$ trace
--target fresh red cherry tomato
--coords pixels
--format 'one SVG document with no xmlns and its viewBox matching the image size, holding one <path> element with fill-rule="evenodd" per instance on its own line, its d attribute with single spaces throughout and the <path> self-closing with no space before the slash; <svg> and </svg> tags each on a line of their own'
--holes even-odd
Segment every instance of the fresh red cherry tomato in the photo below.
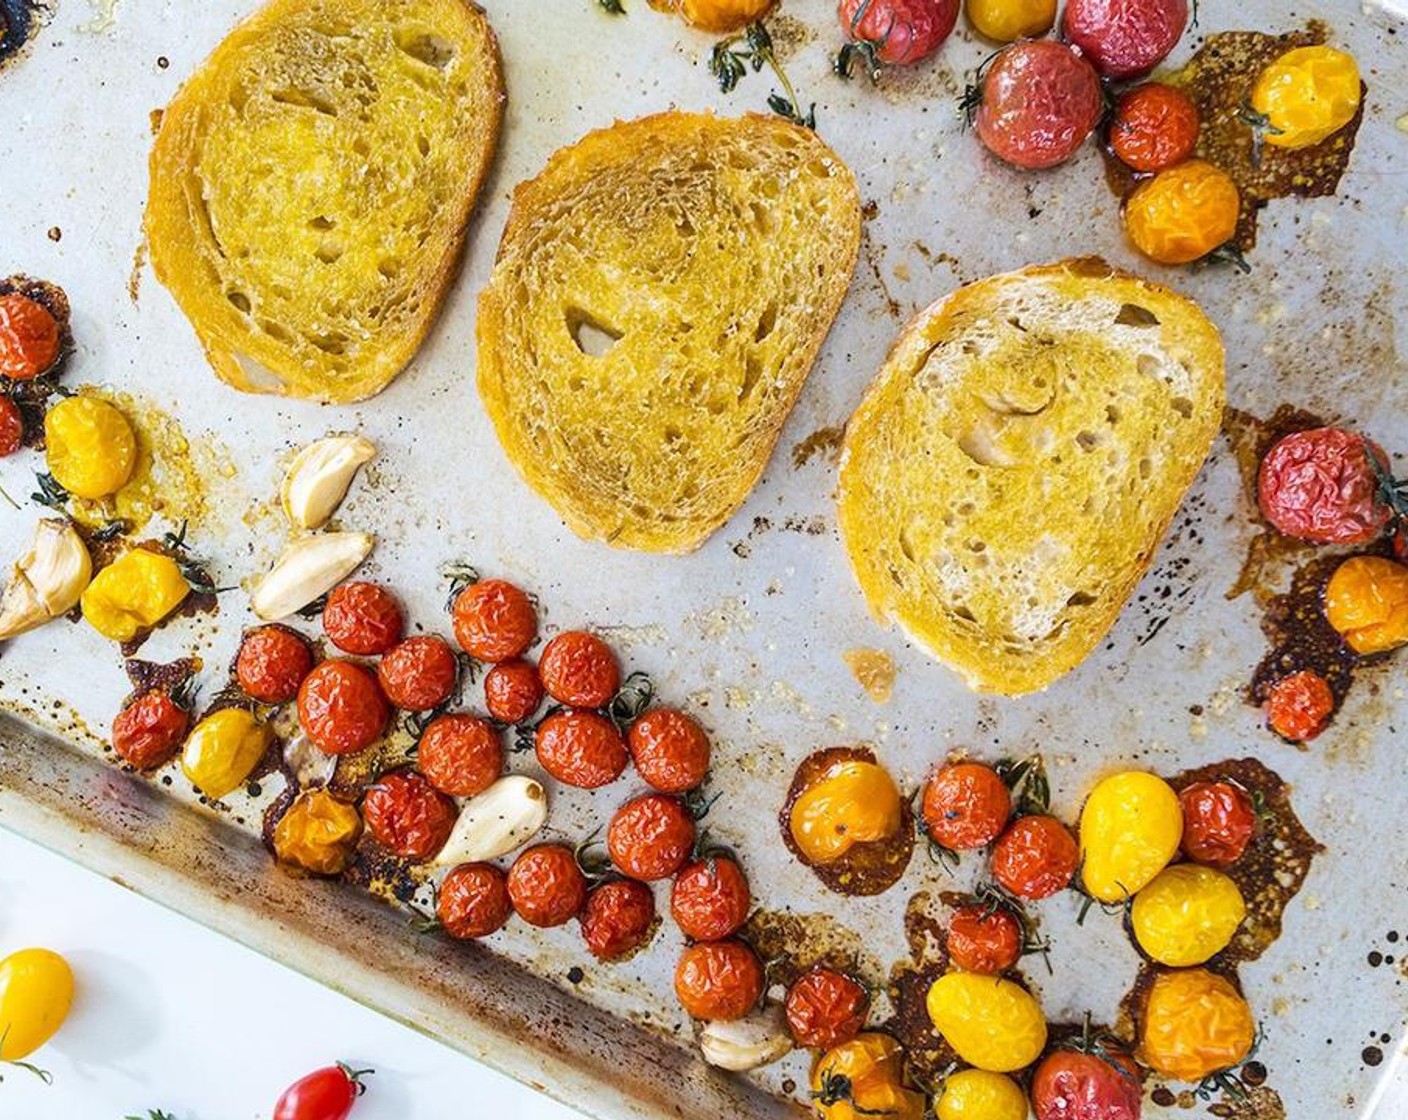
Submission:
<svg viewBox="0 0 1408 1120">
<path fill-rule="evenodd" d="M 977 100 L 975 124 L 979 139 L 995 156 L 1016 167 L 1029 170 L 1053 167 L 1072 157 L 1097 124 L 1105 108 L 1098 76 L 1087 60 L 1066 45 L 1052 40 L 1020 41 L 1000 51 L 980 79 L 981 89 L 974 95 Z"/>
<path fill-rule="evenodd" d="M 329 594 L 322 616 L 324 630 L 329 640 L 340 650 L 359 656 L 386 654 L 400 639 L 404 630 L 404 617 L 400 605 L 392 593 L 384 587 L 370 582 L 356 581 L 340 585 Z"/>
<path fill-rule="evenodd" d="M 1108 1060 L 1095 1054 L 1059 1048 L 1049 1054 L 1038 1066 L 1032 1081 L 1031 1096 L 1037 1120 L 1140 1120 L 1142 1105 L 1142 1086 L 1133 1062 L 1124 1054 L 1111 1054 Z"/>
<path fill-rule="evenodd" d="M 596 636 L 584 631 L 567 631 L 556 636 L 546 645 L 539 660 L 538 672 L 547 694 L 563 704 L 581 708 L 601 708 L 610 701 L 620 687 L 620 671 L 615 656 L 608 645 Z"/>
<path fill-rule="evenodd" d="M 459 671 L 459 663 L 452 649 L 443 639 L 430 635 L 418 635 L 404 639 L 387 652 L 378 665 L 378 678 L 387 697 L 396 707 L 408 711 L 429 711 L 448 701 L 455 689 Z"/>
<path fill-rule="evenodd" d="M 486 708 L 493 718 L 505 724 L 515 724 L 525 721 L 536 712 L 542 702 L 544 691 L 535 666 L 521 659 L 513 659 L 496 664 L 485 674 L 484 691 Z"/>
<path fill-rule="evenodd" d="M 1252 800 L 1243 788 L 1226 781 L 1193 783 L 1179 793 L 1184 823 L 1181 845 L 1186 857 L 1195 862 L 1221 867 L 1231 866 L 1241 858 L 1256 830 L 1257 817 Z"/>
<path fill-rule="evenodd" d="M 258 627 L 245 633 L 236 657 L 235 672 L 237 685 L 251 698 L 265 704 L 282 704 L 294 699 L 303 681 L 313 668 L 313 653 L 307 641 L 300 635 L 287 627 L 275 624 Z"/>
<path fill-rule="evenodd" d="M 282 1094 L 275 1105 L 272 1120 L 347 1120 L 358 1097 L 367 1089 L 362 1079 L 374 1071 L 367 1069 L 358 1070 L 345 1063 L 340 1062 L 332 1066 L 322 1068 L 298 1080 Z"/>
<path fill-rule="evenodd" d="M 23 444 L 24 432 L 23 417 L 19 408 L 9 396 L 0 396 L 0 459 L 17 452 Z"/>
<path fill-rule="evenodd" d="M 613 862 L 626 876 L 643 881 L 664 879 L 675 873 L 688 860 L 697 836 L 693 817 L 678 798 L 660 794 L 648 794 L 630 801 L 618 810 L 608 826 L 606 843 Z"/>
<path fill-rule="evenodd" d="M 455 637 L 463 649 L 477 660 L 495 663 L 519 657 L 529 648 L 537 634 L 537 615 L 531 600 L 521 589 L 503 580 L 489 579 L 472 584 L 456 597 L 452 612 Z"/>
<path fill-rule="evenodd" d="M 694 719 L 678 709 L 661 707 L 649 710 L 632 724 L 628 733 L 628 747 L 638 773 L 652 788 L 664 793 L 683 793 L 697 786 L 704 780 L 710 766 L 711 750 L 708 736 Z"/>
<path fill-rule="evenodd" d="M 924 788 L 921 809 L 925 830 L 934 843 L 953 851 L 973 850 L 984 847 L 996 840 L 1008 823 L 1012 810 L 1011 794 L 1005 783 L 991 767 L 975 762 L 963 762 L 943 766 L 930 779 Z"/>
<path fill-rule="evenodd" d="M 1189 9 L 1187 0 L 1067 0 L 1062 21 L 1063 37 L 1080 50 L 1103 76 L 1117 81 L 1137 77 L 1150 71 L 1170 53 L 1181 37 L 1188 21 Z"/>
<path fill-rule="evenodd" d="M 1015 897 L 1030 900 L 1046 898 L 1069 885 L 1079 864 L 1080 850 L 1077 841 L 1062 823 L 1050 816 L 1034 815 L 1018 818 L 999 839 L 992 852 L 992 872 L 997 883 Z"/>
<path fill-rule="evenodd" d="M 1390 462 L 1381 447 L 1357 433 L 1339 428 L 1321 428 L 1290 434 L 1275 444 L 1262 462 L 1258 478 L 1258 502 L 1264 517 L 1281 534 L 1319 544 L 1362 545 L 1378 540 L 1395 516 L 1398 495 L 1387 477 Z"/>
</svg>

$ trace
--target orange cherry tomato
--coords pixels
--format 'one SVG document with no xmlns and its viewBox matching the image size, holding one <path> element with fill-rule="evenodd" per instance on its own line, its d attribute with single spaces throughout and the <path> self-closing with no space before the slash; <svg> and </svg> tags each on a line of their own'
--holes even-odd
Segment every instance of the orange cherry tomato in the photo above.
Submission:
<svg viewBox="0 0 1408 1120">
<path fill-rule="evenodd" d="M 508 872 L 507 887 L 514 910 L 522 919 L 534 926 L 548 928 L 562 925 L 580 913 L 585 903 L 587 892 L 587 881 L 573 850 L 562 844 L 541 844 L 530 848 L 519 855 Z"/>
<path fill-rule="evenodd" d="M 629 878 L 605 882 L 589 891 L 581 916 L 581 932 L 588 949 L 598 960 L 607 961 L 619 960 L 633 952 L 646 942 L 654 927 L 656 913 L 653 892 L 643 883 Z"/>
<path fill-rule="evenodd" d="M 675 990 L 681 1006 L 693 1018 L 706 1021 L 729 1021 L 743 1018 L 757 1005 L 763 994 L 764 974 L 762 966 L 753 950 L 741 940 L 727 939 L 720 941 L 699 943 L 689 946 L 683 951 L 675 972 Z"/>
<path fill-rule="evenodd" d="M 245 633 L 237 654 L 235 666 L 236 682 L 243 691 L 254 700 L 267 704 L 283 704 L 296 698 L 301 683 L 313 669 L 313 652 L 303 637 L 287 627 L 275 624 L 259 627 Z"/>
<path fill-rule="evenodd" d="M 23 446 L 24 430 L 23 416 L 19 408 L 9 396 L 0 396 L 0 459 L 17 452 Z"/>
<path fill-rule="evenodd" d="M 978 903 L 959 907 L 951 916 L 947 933 L 947 947 L 950 960 L 960 970 L 987 975 L 997 975 L 1014 966 L 1022 954 L 1023 934 L 1021 923 L 1008 909 Z"/>
<path fill-rule="evenodd" d="M 1231 866 L 1241 858 L 1256 830 L 1257 816 L 1251 799 L 1241 787 L 1225 781 L 1195 783 L 1182 790 L 1179 796 L 1183 814 L 1182 850 L 1189 859 L 1198 863 L 1221 867 Z"/>
<path fill-rule="evenodd" d="M 869 990 L 863 984 L 851 977 L 831 969 L 817 967 L 803 973 L 787 991 L 784 1010 L 789 1032 L 797 1045 L 811 1049 L 828 1050 L 853 1040 L 864 1028 L 870 1004 Z"/>
<path fill-rule="evenodd" d="M 921 812 L 927 834 L 936 844 L 953 851 L 975 850 L 984 847 L 996 840 L 1006 826 L 1012 812 L 1012 801 L 1008 787 L 991 767 L 976 762 L 964 762 L 942 766 L 931 778 L 924 788 Z"/>
<path fill-rule="evenodd" d="M 48 309 L 36 301 L 16 292 L 0 296 L 0 376 L 16 380 L 31 380 L 48 371 L 58 359 L 61 346 L 61 328 Z"/>
<path fill-rule="evenodd" d="M 113 748 L 123 760 L 138 770 L 149 770 L 163 765 L 173 757 L 186 737 L 190 724 L 190 714 L 164 690 L 149 690 L 124 707 L 114 720 L 112 732 Z"/>
<path fill-rule="evenodd" d="M 321 663 L 305 677 L 298 691 L 298 711 L 300 726 L 314 746 L 328 754 L 342 755 L 361 751 L 378 740 L 389 722 L 391 710 L 374 673 L 351 661 L 331 659 Z"/>
<path fill-rule="evenodd" d="M 495 664 L 485 676 L 484 689 L 486 708 L 494 719 L 506 724 L 515 724 L 525 721 L 537 711 L 545 694 L 535 666 L 519 658 Z"/>
<path fill-rule="evenodd" d="M 1079 864 L 1081 851 L 1076 840 L 1062 823 L 1050 816 L 1034 815 L 1017 819 L 999 839 L 992 852 L 992 872 L 997 883 L 1015 897 L 1034 901 L 1051 896 L 1069 885 Z"/>
<path fill-rule="evenodd" d="M 424 730 L 417 748 L 417 768 L 438 791 L 456 797 L 472 797 L 484 791 L 498 779 L 504 768 L 504 750 L 499 731 L 487 721 L 467 713 L 451 713 L 436 717 Z"/>
<path fill-rule="evenodd" d="M 1330 578 L 1325 591 L 1325 615 L 1331 626 L 1340 633 L 1349 648 L 1361 656 L 1387 652 L 1408 643 L 1408 566 L 1381 556 L 1355 556 L 1344 561 Z"/>
<path fill-rule="evenodd" d="M 521 589 L 503 580 L 489 579 L 472 584 L 456 597 L 452 612 L 455 637 L 463 649 L 477 660 L 495 663 L 519 657 L 529 648 L 537 634 L 537 615 L 531 600 Z"/>
<path fill-rule="evenodd" d="M 323 628 L 329 640 L 341 651 L 361 656 L 383 655 L 400 640 L 404 629 L 404 618 L 400 605 L 389 590 L 374 583 L 356 581 L 340 585 L 329 594 L 322 616 Z"/>
<path fill-rule="evenodd" d="M 707 775 L 710 766 L 711 750 L 708 736 L 694 719 L 677 709 L 661 707 L 647 711 L 632 724 L 628 733 L 628 747 L 635 766 L 642 779 L 659 792 L 683 793 L 699 785 Z"/>
<path fill-rule="evenodd" d="M 458 660 L 449 645 L 441 638 L 429 635 L 419 635 L 404 639 L 387 652 L 377 667 L 378 678 L 384 692 L 393 705 L 407 711 L 428 711 L 445 703 L 455 691 L 459 670 Z"/>
<path fill-rule="evenodd" d="M 1182 162 L 1193 154 L 1200 131 L 1200 123 L 1197 107 L 1183 91 L 1162 83 L 1152 82 L 1134 88 L 1121 95 L 1116 105 L 1109 128 L 1110 145 L 1116 156 L 1133 170 L 1141 172 L 1158 172 Z"/>
<path fill-rule="evenodd" d="M 670 877 L 688 860 L 696 839 L 695 821 L 681 800 L 675 797 L 652 793 L 634 799 L 617 810 L 607 829 L 607 847 L 614 864 L 627 876 L 644 881 L 653 881 Z"/>
<path fill-rule="evenodd" d="M 448 935 L 457 939 L 476 939 L 488 936 L 504 926 L 513 912 L 504 872 L 492 864 L 479 862 L 459 865 L 446 875 L 439 888 L 436 900 L 438 921 Z"/>
<path fill-rule="evenodd" d="M 418 862 L 430 859 L 441 849 L 452 831 L 458 812 L 453 800 L 435 789 L 422 775 L 411 770 L 398 770 L 381 776 L 367 791 L 363 800 L 362 813 L 368 831 L 377 842 L 396 855 Z"/>
<path fill-rule="evenodd" d="M 1325 729 L 1336 706 L 1333 692 L 1324 677 L 1312 671 L 1303 669 L 1275 682 L 1268 692 L 1265 707 L 1269 727 L 1277 734 L 1291 742 L 1306 742 L 1316 737 Z"/>
<path fill-rule="evenodd" d="M 569 631 L 558 635 L 548 642 L 539 660 L 538 671 L 547 694 L 561 703 L 582 708 L 601 708 L 610 701 L 620 687 L 620 671 L 614 654 L 606 643 L 592 634 L 582 631 Z"/>
<path fill-rule="evenodd" d="M 593 711 L 568 710 L 551 714 L 539 724 L 535 734 L 535 747 L 539 763 L 549 775 L 565 784 L 579 788 L 591 789 L 607 785 L 623 773 L 629 758 L 625 743 L 620 733 L 611 721 Z"/>
<path fill-rule="evenodd" d="M 673 917 L 683 936 L 696 941 L 710 941 L 723 939 L 738 931 L 747 920 L 751 906 L 751 892 L 744 872 L 736 860 L 722 855 L 711 855 L 688 864 L 677 874 L 672 887 L 670 905 Z"/>
<path fill-rule="evenodd" d="M 1136 189 L 1126 201 L 1122 215 L 1126 230 L 1134 246 L 1149 259 L 1162 264 L 1183 264 L 1198 260 L 1233 239 L 1240 211 L 1240 191 L 1229 175 L 1204 160 L 1191 159 L 1162 171 Z"/>
</svg>

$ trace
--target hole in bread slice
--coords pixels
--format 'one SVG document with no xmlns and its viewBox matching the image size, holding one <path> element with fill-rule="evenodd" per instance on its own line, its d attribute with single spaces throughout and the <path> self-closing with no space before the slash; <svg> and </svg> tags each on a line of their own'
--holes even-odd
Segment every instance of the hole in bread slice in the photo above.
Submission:
<svg viewBox="0 0 1408 1120">
<path fill-rule="evenodd" d="M 1154 327 L 1160 325 L 1160 320 L 1152 311 L 1140 305 L 1131 303 L 1123 303 L 1114 321 L 1117 325 L 1140 327 Z"/>
<path fill-rule="evenodd" d="M 455 58 L 455 49 L 449 41 L 422 28 L 402 27 L 394 32 L 394 41 L 397 48 L 409 57 L 422 64 L 441 71 L 445 70 Z"/>
<path fill-rule="evenodd" d="M 568 308 L 565 313 L 566 328 L 580 352 L 589 357 L 600 358 L 606 355 L 623 336 L 623 332 L 619 331 L 589 313 L 577 308 Z"/>
<path fill-rule="evenodd" d="M 320 114 L 332 117 L 338 117 L 337 107 L 333 100 L 318 91 L 302 88 L 283 88 L 274 90 L 270 94 L 271 99 L 278 103 L 300 108 L 310 109 Z"/>
</svg>

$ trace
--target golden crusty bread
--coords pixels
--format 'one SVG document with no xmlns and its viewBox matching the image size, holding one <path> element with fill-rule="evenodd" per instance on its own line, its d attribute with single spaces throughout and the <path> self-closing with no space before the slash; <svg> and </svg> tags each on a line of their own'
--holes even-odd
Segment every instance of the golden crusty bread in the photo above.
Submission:
<svg viewBox="0 0 1408 1120">
<path fill-rule="evenodd" d="M 977 690 L 1014 695 L 1044 688 L 1080 663 L 1107 633 L 1146 568 L 1219 430 L 1224 402 L 1224 355 L 1219 333 L 1192 300 L 1091 258 L 1002 274 L 964 287 L 919 313 L 905 328 L 846 428 L 838 495 L 839 527 L 860 585 L 875 616 L 896 622 Z"/>
<path fill-rule="evenodd" d="M 495 150 L 504 100 L 498 45 L 483 13 L 467 0 L 273 0 L 233 30 L 166 108 L 152 153 L 146 229 L 154 271 L 191 321 L 217 375 L 237 388 L 344 403 L 382 390 L 416 353 L 453 277 L 475 197 Z"/>
<path fill-rule="evenodd" d="M 541 175 L 517 188 L 491 280 L 479 298 L 478 383 L 483 402 L 511 462 L 578 535 L 647 551 L 690 552 L 726 521 L 755 485 L 845 295 L 859 248 L 860 206 L 853 175 L 815 134 L 772 115 L 736 119 L 670 111 L 594 132 L 552 157 Z"/>
</svg>

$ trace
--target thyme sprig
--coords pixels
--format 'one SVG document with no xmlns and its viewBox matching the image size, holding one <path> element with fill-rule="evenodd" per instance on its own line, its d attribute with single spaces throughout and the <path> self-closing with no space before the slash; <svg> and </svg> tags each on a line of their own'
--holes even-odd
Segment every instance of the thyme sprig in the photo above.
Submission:
<svg viewBox="0 0 1408 1120">
<path fill-rule="evenodd" d="M 1194 1091 L 1196 1097 L 1206 1102 L 1220 1094 L 1240 1103 L 1249 1099 L 1248 1087 L 1242 1075 L 1265 1041 L 1264 1024 L 1258 1022 L 1252 1045 L 1245 1057 L 1237 1065 L 1213 1072 L 1202 1079 Z"/>
<path fill-rule="evenodd" d="M 1229 265 L 1244 275 L 1252 271 L 1251 265 L 1247 260 L 1243 251 L 1234 241 L 1229 241 L 1214 249 L 1201 259 L 1203 264 L 1216 265 L 1222 264 Z"/>
<path fill-rule="evenodd" d="M 167 551 L 177 564 L 184 579 L 197 594 L 208 595 L 217 595 L 231 591 L 234 587 L 218 587 L 207 569 L 207 561 L 193 553 L 187 540 L 188 521 L 183 520 L 178 532 L 164 534 L 162 541 Z"/>
<path fill-rule="evenodd" d="M 598 7 L 602 9 L 605 13 L 613 15 L 626 15 L 625 10 L 620 0 L 596 0 Z"/>
<path fill-rule="evenodd" d="M 479 582 L 481 577 L 477 569 L 464 561 L 453 561 L 441 566 L 440 571 L 441 576 L 449 581 L 449 589 L 445 610 L 452 613 L 456 601 L 462 592 L 472 585 Z"/>
<path fill-rule="evenodd" d="M 67 504 L 72 496 L 49 472 L 35 472 L 37 490 L 29 496 L 31 501 L 60 513 L 67 513 Z"/>
<path fill-rule="evenodd" d="M 1248 100 L 1243 100 L 1236 112 L 1236 119 L 1247 125 L 1251 132 L 1252 143 L 1251 152 L 1251 165 L 1255 170 L 1261 167 L 1266 136 L 1280 136 L 1284 131 L 1273 125 L 1269 116 L 1256 110 Z"/>
<path fill-rule="evenodd" d="M 11 1066 L 25 1071 L 37 1076 L 45 1085 L 52 1085 L 54 1080 L 52 1073 L 45 1069 L 31 1063 L 16 1059 L 2 1059 L 0 1063 L 0 1067 Z M 10 1030 L 8 1023 L 4 1030 L 0 1032 L 0 1049 L 3 1049 L 3 1044 Z M 0 1072 L 0 1081 L 3 1081 L 3 1074 Z"/>
<path fill-rule="evenodd" d="M 871 8 L 873 0 L 863 0 L 850 20 L 849 39 L 839 50 L 833 62 L 833 72 L 843 80 L 849 80 L 854 63 L 858 60 L 864 65 L 872 83 L 878 83 L 881 67 L 879 52 L 887 43 L 896 23 L 893 16 L 883 35 L 876 39 L 862 37 L 860 27 Z"/>
<path fill-rule="evenodd" d="M 717 80 L 722 93 L 731 93 L 750 69 L 756 73 L 769 66 L 782 87 L 783 93 L 771 92 L 766 102 L 772 111 L 796 124 L 816 130 L 815 102 L 803 114 L 800 101 L 791 82 L 777 58 L 770 35 L 763 22 L 752 23 L 744 32 L 717 42 L 710 53 L 709 71 Z"/>
<path fill-rule="evenodd" d="M 1042 755 L 1034 754 L 1022 760 L 1003 759 L 993 767 L 1012 795 L 1016 815 L 1047 815 L 1050 810 L 1050 786 Z"/>
<path fill-rule="evenodd" d="M 627 677 L 608 704 L 603 714 L 624 734 L 628 726 L 642 714 L 653 700 L 655 692 L 653 683 L 645 672 L 633 671 Z"/>
<path fill-rule="evenodd" d="M 175 1115 L 160 1109 L 148 1109 L 145 1116 L 129 1115 L 123 1120 L 176 1120 Z"/>
</svg>

